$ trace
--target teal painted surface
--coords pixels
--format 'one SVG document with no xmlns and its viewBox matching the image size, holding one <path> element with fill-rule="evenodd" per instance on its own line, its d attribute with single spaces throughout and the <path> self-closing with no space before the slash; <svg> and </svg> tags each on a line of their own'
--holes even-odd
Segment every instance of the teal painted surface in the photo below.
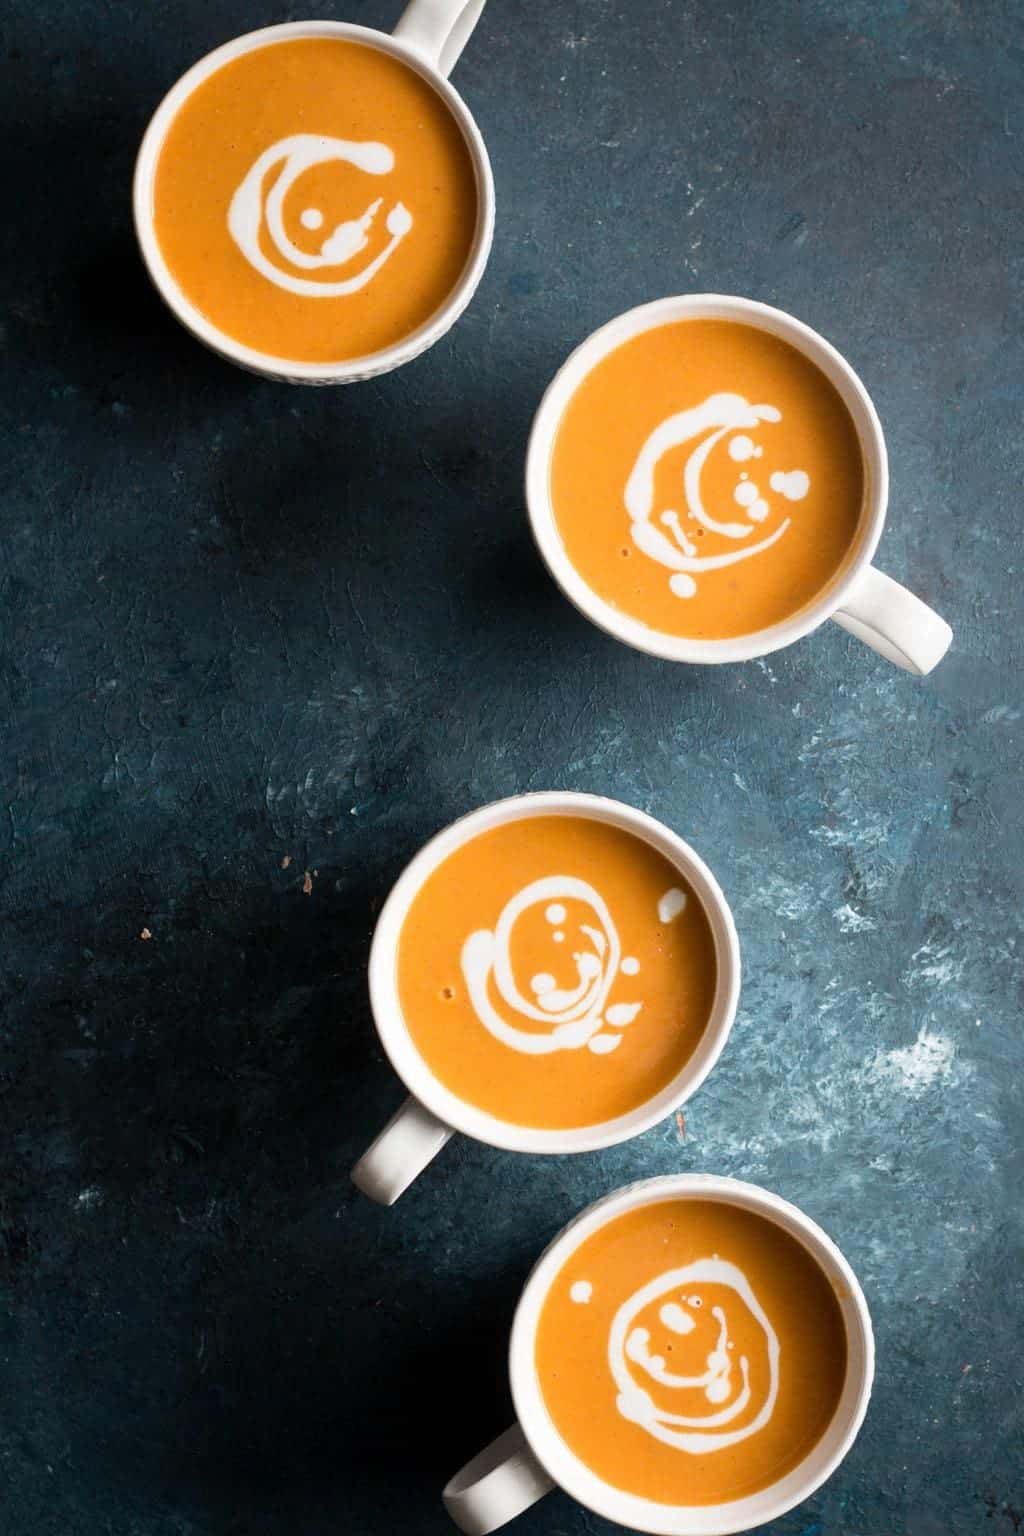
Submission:
<svg viewBox="0 0 1024 1536">
<path fill-rule="evenodd" d="M 127 190 L 135 144 L 159 95 L 197 55 L 236 32 L 293 14 L 231 0 L 120 7 L 17 3 L 6 27 L 6 332 L 2 536 L 0 1177 L 3 1530 L 14 1536 L 318 1536 L 445 1532 L 440 1485 L 509 1415 L 502 1356 L 516 1293 L 536 1252 L 577 1208 L 627 1178 L 701 1168 L 759 1180 L 806 1208 L 842 1244 L 869 1293 L 879 1337 L 878 1389 L 858 1447 L 825 1490 L 774 1528 L 780 1536 L 1011 1536 L 1024 1522 L 1021 1383 L 1022 1259 L 1020 435 L 1023 25 L 1013 4 L 528 4 L 493 0 L 456 77 L 487 135 L 499 193 L 498 240 L 480 293 L 452 336 L 401 374 L 345 393 L 288 391 L 232 372 L 180 333 L 148 290 L 131 243 Z M 626 652 L 585 624 L 553 589 L 529 546 L 520 487 L 526 431 L 541 390 L 565 351 L 614 312 L 667 291 L 736 290 L 792 309 L 847 353 L 877 401 L 890 441 L 893 495 L 881 564 L 941 610 L 957 631 L 953 654 L 920 685 L 830 630 L 760 664 L 694 673 Z M 394 1211 L 376 1210 L 350 1190 L 347 1168 L 401 1097 L 368 1020 L 363 972 L 374 915 L 399 868 L 428 834 L 474 804 L 517 791 L 564 786 L 617 795 L 670 822 L 710 862 L 735 907 L 746 959 L 741 1011 L 727 1054 L 684 1118 L 604 1156 L 540 1163 L 456 1141 Z M 535 1536 L 606 1530 L 558 1496 L 521 1522 Z M 357 0 L 321 13 L 387 26 L 397 7 Z"/>
</svg>

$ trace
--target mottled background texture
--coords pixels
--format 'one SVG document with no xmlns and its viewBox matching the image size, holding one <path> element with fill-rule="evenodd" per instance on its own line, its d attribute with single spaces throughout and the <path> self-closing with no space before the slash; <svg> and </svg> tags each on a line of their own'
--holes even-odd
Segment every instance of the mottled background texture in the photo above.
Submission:
<svg viewBox="0 0 1024 1536">
<path fill-rule="evenodd" d="M 502 1362 L 514 1299 L 536 1252 L 577 1208 L 622 1181 L 662 1171 L 709 1170 L 759 1180 L 803 1206 L 839 1240 L 864 1282 L 878 1327 L 878 1387 L 857 1448 L 825 1489 L 773 1527 L 777 1536 L 1008 1536 L 1024 1531 L 1022 1404 L 1024 1050 L 1021 1035 L 1021 493 L 1024 24 L 1018 0 L 551 0 L 492 0 L 456 77 L 490 144 L 499 198 L 498 241 L 478 296 L 450 338 L 398 375 L 342 392 L 274 387 L 221 364 L 176 327 L 147 286 L 129 230 L 129 174 L 146 117 L 179 71 L 231 34 L 308 11 L 291 0 L 12 0 L 5 21 L 3 250 L 7 386 L 2 418 L 0 897 L 0 1529 L 18 1536 L 444 1536 L 441 1484 L 511 1414 Z M 544 575 L 527 534 L 520 483 L 526 433 L 541 390 L 565 351 L 616 311 L 666 292 L 739 291 L 796 311 L 850 355 L 887 423 L 894 493 L 881 562 L 952 621 L 955 650 L 926 683 L 899 673 L 833 627 L 762 663 L 697 672 L 629 653 L 578 618 Z M 376 1209 L 349 1186 L 348 1167 L 402 1096 L 370 1025 L 363 974 L 374 916 L 401 865 L 430 833 L 471 806 L 515 791 L 566 786 L 617 795 L 670 822 L 711 862 L 734 905 L 745 951 L 745 987 L 730 1047 L 684 1116 L 609 1154 L 545 1162 L 455 1142 L 394 1210 Z M 610 1531 L 557 1494 L 521 1522 L 535 1536 Z M 338 0 L 320 13 L 389 27 L 399 0 Z"/>
</svg>

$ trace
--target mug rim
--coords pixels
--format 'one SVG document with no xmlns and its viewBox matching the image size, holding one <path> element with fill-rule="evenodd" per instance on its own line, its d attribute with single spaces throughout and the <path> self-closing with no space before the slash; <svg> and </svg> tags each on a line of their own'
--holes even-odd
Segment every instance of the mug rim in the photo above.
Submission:
<svg viewBox="0 0 1024 1536">
<path fill-rule="evenodd" d="M 885 523 L 888 500 L 888 461 L 881 421 L 864 384 L 845 357 L 817 331 L 785 310 L 737 294 L 694 293 L 666 296 L 624 311 L 589 334 L 565 359 L 546 388 L 532 422 L 525 462 L 526 503 L 533 537 L 552 578 L 575 607 L 598 628 L 634 648 L 665 659 L 700 664 L 720 664 L 754 659 L 786 647 L 820 627 L 839 609 L 875 554 Z M 690 319 L 719 319 L 752 325 L 790 343 L 821 370 L 836 389 L 854 425 L 862 458 L 865 486 L 859 529 L 842 568 L 812 601 L 785 620 L 742 636 L 708 640 L 677 636 L 650 626 L 603 599 L 581 576 L 565 552 L 550 495 L 550 461 L 559 426 L 572 396 L 598 363 L 625 341 L 663 325 Z"/>
<path fill-rule="evenodd" d="M 797 1206 L 761 1186 L 717 1174 L 687 1173 L 659 1176 L 622 1186 L 592 1203 L 561 1229 L 535 1262 L 521 1293 L 513 1321 L 508 1354 L 509 1376 L 516 1418 L 532 1451 L 553 1482 L 594 1513 L 655 1536 L 732 1536 L 778 1518 L 814 1493 L 842 1463 L 857 1437 L 867 1410 L 874 1378 L 874 1338 L 869 1308 L 858 1279 L 844 1254 L 822 1228 Z M 841 1311 L 847 1340 L 847 1368 L 839 1402 L 824 1434 L 795 1467 L 767 1487 L 740 1499 L 705 1505 L 669 1505 L 624 1492 L 599 1477 L 568 1446 L 550 1418 L 537 1377 L 534 1351 L 537 1325 L 551 1286 L 568 1258 L 585 1239 L 625 1211 L 675 1198 L 701 1199 L 736 1205 L 773 1222 L 803 1245 L 827 1278 Z"/>
<path fill-rule="evenodd" d="M 446 334 L 466 309 L 482 277 L 492 246 L 495 215 L 495 191 L 489 156 L 475 119 L 458 91 L 417 49 L 389 33 L 352 23 L 323 20 L 302 20 L 276 24 L 237 35 L 199 58 L 172 84 L 150 117 L 136 157 L 132 191 L 133 225 L 143 264 L 161 299 L 180 323 L 212 352 L 250 372 L 283 382 L 321 384 L 360 382 L 393 370 L 414 359 Z M 304 37 L 332 37 L 358 42 L 400 59 L 434 89 L 458 124 L 473 164 L 477 195 L 477 217 L 469 259 L 445 301 L 415 331 L 382 349 L 337 362 L 304 362 L 263 352 L 234 339 L 204 316 L 173 277 L 156 236 L 153 195 L 157 167 L 166 136 L 179 110 L 202 82 L 231 60 L 278 42 Z"/>
<path fill-rule="evenodd" d="M 370 1005 L 378 1036 L 390 1063 L 411 1094 L 447 1127 L 502 1150 L 551 1155 L 595 1150 L 623 1142 L 650 1129 L 693 1095 L 713 1069 L 729 1037 L 736 1011 L 740 985 L 740 947 L 733 916 L 714 874 L 689 844 L 653 816 L 606 797 L 571 791 L 547 791 L 503 798 L 465 814 L 430 838 L 405 866 L 386 899 L 374 931 L 368 967 Z M 718 971 L 711 1011 L 696 1047 L 678 1073 L 660 1091 L 620 1116 L 579 1127 L 560 1129 L 530 1127 L 501 1119 L 457 1096 L 440 1081 L 418 1050 L 405 1023 L 398 994 L 396 959 L 401 931 L 410 906 L 429 876 L 454 851 L 482 832 L 515 820 L 558 814 L 575 815 L 615 825 L 654 847 L 680 871 L 702 904 L 712 932 Z"/>
</svg>

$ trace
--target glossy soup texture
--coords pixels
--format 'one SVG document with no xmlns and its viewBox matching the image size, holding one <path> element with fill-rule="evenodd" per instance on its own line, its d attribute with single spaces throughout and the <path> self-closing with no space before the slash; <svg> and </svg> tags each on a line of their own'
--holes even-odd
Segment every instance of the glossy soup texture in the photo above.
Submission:
<svg viewBox="0 0 1024 1536">
<path fill-rule="evenodd" d="M 613 607 L 664 634 L 708 641 L 749 635 L 795 615 L 821 593 L 842 570 L 857 536 L 864 498 L 864 472 L 856 430 L 842 399 L 817 366 L 786 342 L 750 325 L 721 321 L 689 320 L 655 327 L 620 345 L 597 364 L 571 397 L 555 435 L 550 470 L 550 489 L 556 525 L 567 556 L 588 586 Z"/>
<path fill-rule="evenodd" d="M 825 1433 L 838 1405 L 846 1375 L 847 1349 L 844 1322 L 830 1281 L 803 1245 L 764 1217 L 724 1202 L 687 1198 L 656 1202 L 617 1216 L 581 1244 L 556 1277 L 542 1308 L 535 1343 L 536 1368 L 546 1407 L 559 1434 L 578 1458 L 606 1482 L 629 1493 L 668 1505 L 703 1505 L 743 1498 L 772 1484 L 800 1463 Z"/>
<path fill-rule="evenodd" d="M 185 295 L 214 326 L 236 341 L 285 361 L 330 362 L 371 355 L 417 331 L 447 299 L 468 261 L 474 238 L 478 199 L 473 165 L 461 130 L 434 88 L 401 61 L 362 43 L 320 37 L 265 44 L 224 65 L 194 90 L 174 117 L 159 156 L 154 187 L 155 229 L 167 265 Z"/>
<path fill-rule="evenodd" d="M 524 817 L 482 833 L 456 850 L 430 875 L 412 903 L 398 939 L 397 976 L 402 1013 L 413 1041 L 432 1072 L 458 1097 L 505 1122 L 551 1130 L 594 1125 L 637 1108 L 669 1083 L 688 1061 L 701 1039 L 713 1005 L 717 976 L 715 945 L 707 916 L 691 886 L 662 854 L 630 832 L 573 814 Z"/>
</svg>

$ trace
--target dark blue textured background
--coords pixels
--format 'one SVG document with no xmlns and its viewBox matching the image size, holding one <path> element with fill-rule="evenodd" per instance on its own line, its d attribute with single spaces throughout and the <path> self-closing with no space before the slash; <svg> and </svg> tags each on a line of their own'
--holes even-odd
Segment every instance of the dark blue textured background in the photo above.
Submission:
<svg viewBox="0 0 1024 1536">
<path fill-rule="evenodd" d="M 5 30 L 3 266 L 7 373 L 3 452 L 0 833 L 4 1002 L 0 1032 L 0 1524 L 6 1536 L 443 1536 L 440 1485 L 510 1415 L 501 1362 L 515 1295 L 537 1250 L 581 1204 L 628 1178 L 681 1168 L 760 1180 L 807 1208 L 843 1245 L 870 1295 L 879 1337 L 878 1387 L 861 1440 L 833 1482 L 774 1528 L 787 1536 L 1011 1536 L 1024 1528 L 1021 947 L 1021 264 L 1024 28 L 1017 0 L 552 1 L 493 0 L 455 77 L 488 138 L 500 201 L 495 253 L 474 304 L 449 339 L 400 374 L 346 391 L 305 392 L 255 381 L 208 356 L 161 311 L 132 248 L 128 194 L 133 154 L 148 114 L 179 71 L 227 36 L 307 10 L 250 0 L 13 0 Z M 831 628 L 760 664 L 698 672 L 621 649 L 577 617 L 544 576 L 527 536 L 520 485 L 526 430 L 541 390 L 565 351 L 616 311 L 666 292 L 739 291 L 793 309 L 846 351 L 876 399 L 889 436 L 894 497 L 881 562 L 951 619 L 956 648 L 929 681 L 914 682 Z M 368 1019 L 363 972 L 374 914 L 399 868 L 427 835 L 470 806 L 512 792 L 565 785 L 619 796 L 670 822 L 712 863 L 736 909 L 747 968 L 731 1046 L 685 1116 L 610 1154 L 542 1163 L 456 1142 L 394 1210 L 377 1210 L 350 1188 L 347 1168 L 401 1097 Z M 607 1531 L 559 1494 L 521 1522 L 535 1536 Z M 321 13 L 388 27 L 398 12 L 390 0 L 351 0 Z"/>
</svg>

